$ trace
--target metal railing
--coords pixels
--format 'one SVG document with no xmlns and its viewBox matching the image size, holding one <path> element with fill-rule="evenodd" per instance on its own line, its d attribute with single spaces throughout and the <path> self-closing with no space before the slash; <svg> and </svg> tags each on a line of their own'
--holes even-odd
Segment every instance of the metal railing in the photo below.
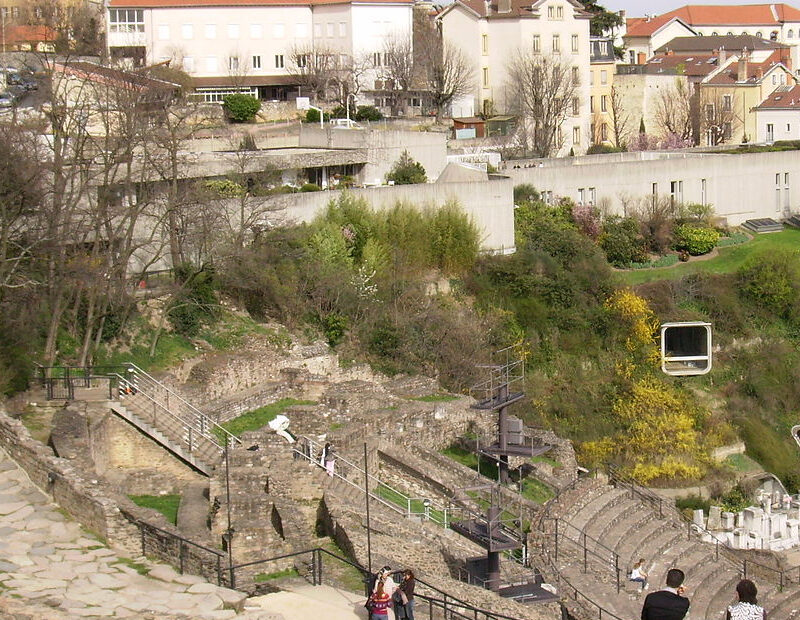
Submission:
<svg viewBox="0 0 800 620">
<path fill-rule="evenodd" d="M 174 391 L 134 364 L 128 364 L 124 378 L 135 391 L 144 391 L 153 400 L 194 429 L 222 450 L 223 446 L 232 444 L 241 443 L 240 439 L 218 424 Z"/>
<path fill-rule="evenodd" d="M 441 506 L 428 498 L 420 498 L 412 497 L 392 487 L 371 474 L 368 474 L 369 497 L 375 500 L 392 510 L 406 517 L 418 517 L 448 528 L 451 521 L 451 509 L 445 506 Z M 337 453 L 333 473 L 334 477 L 347 483 L 360 491 L 364 492 L 365 473 L 363 467 L 352 462 Z M 322 444 L 302 435 L 294 445 L 294 454 L 320 466 L 325 466 L 321 461 L 323 449 Z"/>
<path fill-rule="evenodd" d="M 429 620 L 449 620 L 453 619 L 476 620 L 521 620 L 521 619 L 480 608 L 452 595 L 416 576 L 415 599 L 427 606 Z M 313 585 L 322 585 L 324 581 L 324 566 L 323 557 L 329 557 L 353 568 L 361 574 L 364 584 L 364 593 L 366 598 L 371 575 L 368 570 L 359 564 L 325 549 L 319 547 L 231 566 L 228 569 L 230 582 L 234 588 L 241 585 L 239 576 L 246 568 L 251 574 L 253 568 L 282 560 L 307 556 Z M 420 609 L 421 605 L 417 604 L 416 609 Z"/>
</svg>

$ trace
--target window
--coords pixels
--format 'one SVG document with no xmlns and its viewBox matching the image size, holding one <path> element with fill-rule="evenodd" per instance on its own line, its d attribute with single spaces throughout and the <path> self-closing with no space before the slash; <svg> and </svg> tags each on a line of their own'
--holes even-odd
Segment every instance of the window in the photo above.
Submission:
<svg viewBox="0 0 800 620">
<path fill-rule="evenodd" d="M 585 199 L 585 188 L 579 188 L 578 191 L 578 202 L 579 204 L 583 204 Z"/>
<path fill-rule="evenodd" d="M 629 62 L 632 66 L 636 64 L 636 54 L 635 50 L 629 50 Z"/>
<path fill-rule="evenodd" d="M 589 188 L 588 189 L 588 196 L 589 204 L 592 205 L 595 203 L 596 199 L 596 189 L 595 187 L 591 187 Z"/>
<path fill-rule="evenodd" d="M 600 81 L 601 85 L 606 85 L 607 83 L 608 78 L 608 74 L 607 70 L 601 70 L 600 75 Z"/>
<path fill-rule="evenodd" d="M 602 123 L 600 127 L 600 140 L 604 142 L 609 140 L 608 139 L 608 126 L 606 123 Z"/>
<path fill-rule="evenodd" d="M 552 52 L 555 53 L 560 53 L 560 35 L 556 34 L 555 34 L 553 35 L 552 36 Z"/>
<path fill-rule="evenodd" d="M 714 31 L 712 32 L 712 36 L 718 36 L 718 32 Z"/>
<path fill-rule="evenodd" d="M 182 66 L 184 70 L 188 73 L 194 72 L 194 58 L 190 56 L 184 56 L 182 60 Z"/>
<path fill-rule="evenodd" d="M 766 141 L 769 142 L 773 142 L 774 140 L 774 125 L 770 123 L 769 122 L 766 126 Z"/>
<path fill-rule="evenodd" d="M 791 134 L 791 125 L 792 124 L 788 123 L 786 125 L 786 130 L 787 134 Z"/>
<path fill-rule="evenodd" d="M 481 38 L 482 50 L 482 54 L 487 56 L 488 52 L 488 34 L 483 34 Z"/>
<path fill-rule="evenodd" d="M 541 51 L 541 42 L 540 35 L 538 34 L 534 34 L 532 38 L 532 51 L 535 53 L 540 53 Z"/>
<path fill-rule="evenodd" d="M 193 38 L 193 24 L 183 24 L 181 27 L 181 35 L 184 40 L 189 40 Z"/>
<path fill-rule="evenodd" d="M 723 137 L 725 140 L 729 140 L 732 136 L 732 126 L 731 122 L 727 122 L 723 123 Z"/>
<path fill-rule="evenodd" d="M 770 34 L 770 41 L 777 41 L 779 33 L 776 31 L 772 31 Z"/>
<path fill-rule="evenodd" d="M 170 40 L 170 29 L 168 25 L 158 25 L 158 39 L 163 41 L 164 40 Z"/>
<path fill-rule="evenodd" d="M 729 36 L 733 36 L 733 32 L 732 31 L 728 31 L 726 34 Z"/>
<path fill-rule="evenodd" d="M 261 56 L 259 55 L 255 55 L 253 56 L 252 57 L 252 68 L 255 69 L 261 69 L 262 64 L 261 61 Z"/>
<path fill-rule="evenodd" d="M 111 9 L 109 12 L 109 28 L 111 33 L 129 33 L 144 32 L 144 10 Z"/>
<path fill-rule="evenodd" d="M 592 86 L 593 86 L 595 82 L 594 77 L 594 71 L 592 70 L 590 70 L 589 77 L 589 85 Z"/>
<path fill-rule="evenodd" d="M 563 19 L 563 7 L 561 6 L 557 6 L 556 9 L 556 19 Z"/>
<path fill-rule="evenodd" d="M 228 65 L 228 69 L 232 71 L 235 71 L 239 69 L 239 58 L 234 56 L 230 56 L 228 60 L 229 60 Z"/>
<path fill-rule="evenodd" d="M 763 38 L 762 32 L 761 31 L 757 31 L 755 35 L 755 36 L 759 38 Z"/>
<path fill-rule="evenodd" d="M 382 57 L 382 53 L 380 52 L 377 52 L 373 53 L 373 66 L 377 67 L 381 67 Z"/>
<path fill-rule="evenodd" d="M 307 64 L 308 56 L 304 54 L 297 57 L 296 62 L 298 68 L 306 68 L 308 63 Z M 280 58 L 281 68 L 283 67 L 283 55 L 278 55 L 280 56 L 276 56 L 276 68 L 277 66 L 278 58 Z"/>
<path fill-rule="evenodd" d="M 777 84 L 777 76 L 778 75 L 774 74 L 772 76 L 772 84 L 775 85 Z"/>
<path fill-rule="evenodd" d="M 249 31 L 250 29 L 250 39 L 261 39 L 263 36 L 263 28 L 261 24 L 250 24 Z"/>
<path fill-rule="evenodd" d="M 594 111 L 594 96 L 590 96 L 590 113 L 593 113 Z"/>
<path fill-rule="evenodd" d="M 342 37 L 346 37 L 347 35 L 347 23 L 345 22 L 339 22 L 339 36 Z"/>
<path fill-rule="evenodd" d="M 683 181 L 670 181 L 670 198 L 673 203 L 681 203 L 683 200 Z"/>
<path fill-rule="evenodd" d="M 238 24 L 229 24 L 227 27 L 227 35 L 229 39 L 233 39 L 238 40 L 240 36 L 240 30 Z"/>
<path fill-rule="evenodd" d="M 485 66 L 482 70 L 482 81 L 484 89 L 489 87 L 489 68 Z"/>
<path fill-rule="evenodd" d="M 609 53 L 609 42 L 607 41 L 600 41 L 600 54 L 603 55 L 608 55 Z"/>
<path fill-rule="evenodd" d="M 213 73 L 216 73 L 218 69 L 217 58 L 218 57 L 212 56 L 205 58 L 206 71 Z"/>
<path fill-rule="evenodd" d="M 580 138 L 581 140 L 580 131 L 580 127 L 576 126 L 574 127 L 573 128 L 573 133 L 572 140 L 574 145 L 580 145 Z"/>
<path fill-rule="evenodd" d="M 308 35 L 308 31 L 307 24 L 303 23 L 295 23 L 295 37 L 300 38 L 306 38 Z"/>
<path fill-rule="evenodd" d="M 728 94 L 724 95 L 723 94 L 723 98 L 722 107 L 724 111 L 731 111 L 732 109 L 732 95 Z"/>
<path fill-rule="evenodd" d="M 787 33 L 787 38 L 792 39 L 794 38 L 794 31 L 791 29 L 789 29 Z"/>
<path fill-rule="evenodd" d="M 656 182 L 652 183 L 652 195 L 654 198 L 657 197 L 658 193 L 658 183 L 654 183 Z"/>
<path fill-rule="evenodd" d="M 328 22 L 326 25 L 326 36 L 330 38 L 334 37 L 335 31 L 335 24 L 332 22 Z"/>
<path fill-rule="evenodd" d="M 784 209 L 788 212 L 790 209 L 789 174 L 788 172 L 784 174 Z"/>
<path fill-rule="evenodd" d="M 574 116 L 578 116 L 580 112 L 580 101 L 578 97 L 573 97 L 572 100 L 572 115 Z"/>
<path fill-rule="evenodd" d="M 206 24 L 204 27 L 204 37 L 207 39 L 216 39 L 216 24 Z"/>
<path fill-rule="evenodd" d="M 578 67 L 572 67 L 571 71 L 571 75 L 572 83 L 576 85 L 580 84 L 579 70 Z"/>
<path fill-rule="evenodd" d="M 602 112 L 606 112 L 608 111 L 607 104 L 607 99 L 608 99 L 607 95 L 602 95 L 601 98 L 601 110 Z"/>
<path fill-rule="evenodd" d="M 272 31 L 274 38 L 283 38 L 285 33 L 284 23 L 277 23 L 273 25 Z"/>
<path fill-rule="evenodd" d="M 548 6 L 548 19 L 554 19 L 555 15 L 555 7 L 553 6 Z"/>
<path fill-rule="evenodd" d="M 701 179 L 701 205 L 705 206 L 707 203 L 707 181 L 704 177 L 704 179 Z"/>
<path fill-rule="evenodd" d="M 316 23 L 318 24 L 314 24 L 313 29 L 315 39 L 316 38 L 320 38 L 322 35 L 322 24 Z"/>
<path fill-rule="evenodd" d="M 577 54 L 579 50 L 579 37 L 577 34 L 573 34 L 572 36 L 571 34 L 571 49 L 572 53 L 576 53 Z"/>
<path fill-rule="evenodd" d="M 707 122 L 713 122 L 714 116 L 714 105 L 712 104 L 706 104 L 705 108 L 706 114 L 705 114 Z"/>
<path fill-rule="evenodd" d="M 388 52 L 384 52 L 383 55 L 383 63 L 386 67 L 390 65 L 391 58 L 391 54 Z"/>
</svg>

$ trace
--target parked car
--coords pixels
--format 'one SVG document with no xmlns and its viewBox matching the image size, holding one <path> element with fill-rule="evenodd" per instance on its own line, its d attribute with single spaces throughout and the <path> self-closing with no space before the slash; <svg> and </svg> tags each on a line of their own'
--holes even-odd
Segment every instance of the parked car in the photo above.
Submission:
<svg viewBox="0 0 800 620">
<path fill-rule="evenodd" d="M 0 108 L 8 108 L 13 106 L 15 102 L 15 98 L 12 94 L 7 92 L 2 92 L 4 93 L 0 93 Z"/>
<path fill-rule="evenodd" d="M 345 118 L 334 118 L 329 121 L 331 126 L 334 128 L 339 128 L 360 129 L 362 128 L 359 124 L 351 119 Z"/>
<path fill-rule="evenodd" d="M 9 72 L 7 75 L 7 83 L 11 86 L 17 86 L 22 88 L 26 91 L 34 90 L 38 90 L 38 83 L 34 77 L 26 73 L 16 72 Z"/>
</svg>

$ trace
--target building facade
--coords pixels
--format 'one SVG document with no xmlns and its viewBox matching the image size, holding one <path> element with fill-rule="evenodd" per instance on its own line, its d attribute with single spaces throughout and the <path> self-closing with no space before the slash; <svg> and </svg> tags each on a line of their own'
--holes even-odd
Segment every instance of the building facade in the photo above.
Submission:
<svg viewBox="0 0 800 620">
<path fill-rule="evenodd" d="M 213 3 L 202 0 L 111 0 L 107 24 L 109 54 L 112 59 L 129 59 L 136 64 L 153 64 L 169 61 L 193 77 L 197 91 L 205 94 L 207 100 L 217 101 L 230 92 L 250 92 L 259 98 L 283 100 L 298 94 L 311 94 L 299 92 L 297 75 L 309 54 L 323 54 L 330 59 L 330 67 L 344 69 L 357 61 L 367 67 L 363 80 L 371 88 L 383 62 L 384 42 L 390 36 L 410 38 L 412 26 L 412 3 L 408 0 L 380 0 L 333 2 L 318 0 L 295 2 L 288 0 L 223 0 Z"/>
<path fill-rule="evenodd" d="M 590 37 L 590 72 L 589 76 L 590 96 L 590 111 L 592 119 L 592 143 L 617 146 L 617 138 L 614 134 L 614 104 L 613 97 L 617 96 L 614 89 L 614 78 L 616 61 L 612 39 L 601 37 Z"/>
<path fill-rule="evenodd" d="M 590 53 L 589 21 L 591 16 L 582 10 L 582 5 L 576 0 L 539 0 L 524 2 L 520 0 L 457 0 L 438 15 L 443 38 L 460 47 L 476 70 L 477 77 L 473 92 L 474 109 L 487 115 L 514 111 L 513 91 L 508 88 L 507 69 L 510 61 L 519 53 L 548 55 L 559 62 L 571 65 L 579 86 L 579 95 L 570 115 L 563 121 L 561 129 L 564 137 L 561 152 L 584 152 L 591 143 L 591 124 L 589 83 Z"/>
<path fill-rule="evenodd" d="M 754 111 L 756 122 L 756 138 L 758 142 L 771 143 L 782 140 L 800 140 L 800 85 L 777 87 Z"/>
</svg>

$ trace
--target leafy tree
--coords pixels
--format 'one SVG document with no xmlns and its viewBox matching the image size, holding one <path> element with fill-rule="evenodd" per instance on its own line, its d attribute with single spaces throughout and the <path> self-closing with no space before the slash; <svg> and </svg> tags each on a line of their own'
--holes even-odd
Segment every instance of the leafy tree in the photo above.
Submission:
<svg viewBox="0 0 800 620">
<path fill-rule="evenodd" d="M 384 118 L 380 110 L 374 106 L 370 105 L 365 105 L 363 106 L 358 106 L 355 117 L 355 121 L 378 121 Z"/>
<path fill-rule="evenodd" d="M 387 181 L 392 181 L 397 185 L 426 183 L 427 179 L 426 172 L 423 166 L 412 158 L 407 150 L 404 150 L 401 156 L 395 163 L 387 176 Z"/>
<path fill-rule="evenodd" d="M 224 96 L 223 103 L 223 107 L 230 119 L 234 122 L 242 123 L 252 121 L 260 109 L 261 103 L 258 99 L 250 95 L 239 93 Z"/>
<path fill-rule="evenodd" d="M 619 14 L 608 10 L 594 0 L 580 0 L 586 11 L 592 14 L 590 25 L 590 34 L 594 36 L 601 36 L 623 25 L 623 20 Z"/>
<path fill-rule="evenodd" d="M 756 304 L 782 317 L 786 317 L 795 312 L 800 301 L 800 263 L 797 251 L 783 250 L 779 251 L 763 252 L 751 257 L 740 269 L 738 274 L 742 295 Z"/>
<path fill-rule="evenodd" d="M 190 264 L 186 263 L 175 268 L 175 276 L 180 285 L 179 289 L 172 299 L 167 311 L 167 318 L 175 331 L 186 336 L 195 336 L 203 325 L 210 323 L 216 319 L 218 306 L 216 297 L 215 274 L 213 267 L 203 265 L 199 269 Z"/>
<path fill-rule="evenodd" d="M 631 218 L 612 217 L 606 220 L 599 241 L 600 246 L 606 254 L 609 263 L 618 267 L 626 267 L 634 262 L 644 262 L 647 258 L 645 244 L 639 229 L 639 223 Z"/>
</svg>

